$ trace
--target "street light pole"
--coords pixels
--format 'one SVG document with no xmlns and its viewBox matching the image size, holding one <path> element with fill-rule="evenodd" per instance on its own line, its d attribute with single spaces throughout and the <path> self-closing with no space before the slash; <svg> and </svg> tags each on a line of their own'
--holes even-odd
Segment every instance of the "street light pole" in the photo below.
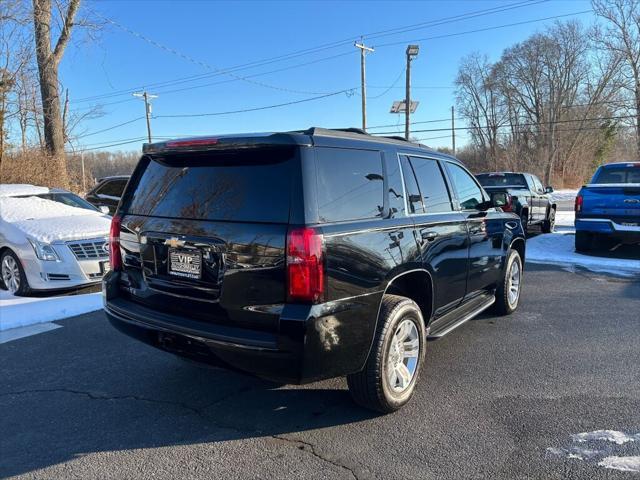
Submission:
<svg viewBox="0 0 640 480">
<path fill-rule="evenodd" d="M 365 46 L 363 41 L 360 43 L 355 42 L 354 44 L 356 48 L 360 49 L 361 77 L 361 86 L 362 108 L 362 130 L 366 132 L 366 73 L 365 60 L 366 52 L 374 52 L 373 48 Z"/>
<path fill-rule="evenodd" d="M 150 100 L 154 99 L 158 97 L 158 95 L 150 94 L 146 91 L 138 93 L 133 93 L 133 97 L 143 98 L 145 105 L 145 111 L 147 128 L 148 138 L 149 143 L 152 143 L 151 125 L 150 123 L 152 111 L 151 108 L 151 104 Z"/>
<path fill-rule="evenodd" d="M 418 55 L 419 49 L 419 45 L 408 45 L 406 52 L 406 85 L 405 108 L 405 139 L 408 141 L 410 138 L 410 125 L 411 103 L 411 63 L 412 59 Z"/>
</svg>

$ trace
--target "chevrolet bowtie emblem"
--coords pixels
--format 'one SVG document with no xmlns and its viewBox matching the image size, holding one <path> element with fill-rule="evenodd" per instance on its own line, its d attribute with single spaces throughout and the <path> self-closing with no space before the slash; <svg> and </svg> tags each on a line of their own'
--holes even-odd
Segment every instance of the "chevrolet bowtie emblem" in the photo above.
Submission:
<svg viewBox="0 0 640 480">
<path fill-rule="evenodd" d="M 165 240 L 164 244 L 173 248 L 181 247 L 185 245 L 185 241 L 179 239 L 175 237 L 171 237 L 173 238 L 167 239 Z"/>
</svg>

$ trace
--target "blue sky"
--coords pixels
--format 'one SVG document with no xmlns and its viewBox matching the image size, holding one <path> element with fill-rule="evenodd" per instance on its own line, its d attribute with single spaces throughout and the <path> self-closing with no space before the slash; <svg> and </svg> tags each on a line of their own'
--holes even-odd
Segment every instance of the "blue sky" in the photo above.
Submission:
<svg viewBox="0 0 640 480">
<path fill-rule="evenodd" d="M 70 93 L 70 108 L 80 114 L 94 105 L 103 105 L 104 116 L 83 122 L 76 134 L 84 135 L 80 142 L 86 149 L 146 136 L 144 119 L 99 133 L 101 130 L 144 116 L 144 105 L 127 90 L 144 87 L 160 96 L 154 101 L 152 127 L 154 136 L 163 137 L 299 129 L 311 126 L 336 127 L 360 126 L 360 64 L 353 40 L 361 35 L 376 51 L 367 56 L 368 126 L 395 125 L 370 131 L 403 131 L 403 118 L 389 112 L 391 103 L 404 97 L 404 69 L 406 44 L 416 41 L 422 49 L 412 65 L 413 99 L 421 101 L 413 121 L 448 119 L 451 107 L 455 102 L 453 85 L 460 58 L 476 50 L 496 59 L 506 47 L 524 39 L 553 20 L 440 38 L 436 37 L 589 10 L 588 0 L 554 0 L 456 21 L 450 17 L 495 8 L 514 6 L 523 1 L 278 1 L 192 1 L 93 0 L 85 2 L 85 14 L 103 17 L 106 27 L 96 42 L 77 37 L 61 64 L 61 80 Z M 159 118 L 164 115 L 225 112 L 292 102 L 349 89 L 353 91 L 278 108 L 235 114 L 184 118 Z M 221 74 L 220 70 L 329 44 L 337 45 L 287 59 L 233 71 L 233 75 Z M 431 146 L 450 146 L 449 131 L 415 133 Z M 415 25 L 412 31 L 378 36 L 366 34 Z M 449 122 L 415 125 L 416 129 L 448 128 Z M 592 13 L 563 17 L 579 19 L 586 24 L 593 21 Z M 141 141 L 109 149 L 139 150 Z M 450 19 L 443 25 L 417 25 L 442 19 Z M 198 80 L 163 84 L 192 76 L 201 76 Z M 457 132 L 459 145 L 465 141 L 463 132 Z"/>
</svg>

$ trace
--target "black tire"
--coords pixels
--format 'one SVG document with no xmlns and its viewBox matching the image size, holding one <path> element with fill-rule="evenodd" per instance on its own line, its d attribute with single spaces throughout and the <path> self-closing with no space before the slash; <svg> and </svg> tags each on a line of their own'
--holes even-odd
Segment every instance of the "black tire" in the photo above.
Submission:
<svg viewBox="0 0 640 480">
<path fill-rule="evenodd" d="M 542 225 L 542 233 L 551 233 L 554 231 L 555 225 L 555 221 L 556 209 L 550 206 L 547 217 L 545 220 Z"/>
<path fill-rule="evenodd" d="M 528 212 L 527 210 L 523 210 L 520 215 L 523 231 L 526 238 L 528 235 L 528 230 L 529 224 L 528 226 L 529 218 Z"/>
<path fill-rule="evenodd" d="M 494 311 L 500 315 L 507 315 L 511 314 L 517 309 L 521 294 L 523 275 L 524 271 L 522 259 L 516 250 L 509 250 L 506 255 L 505 264 L 501 279 L 495 294 L 496 300 L 494 307 Z M 514 262 L 518 265 L 519 273 L 517 289 L 518 289 L 517 295 L 514 300 L 509 294 L 513 285 L 512 270 Z"/>
<path fill-rule="evenodd" d="M 575 248 L 576 252 L 587 252 L 592 250 L 593 244 L 593 235 L 588 232 L 577 231 L 575 235 Z"/>
<path fill-rule="evenodd" d="M 384 413 L 389 413 L 397 410 L 406 404 L 411 398 L 420 375 L 425 353 L 426 337 L 424 322 L 421 312 L 417 304 L 409 298 L 393 295 L 385 295 L 383 298 L 374 339 L 367 363 L 362 371 L 347 376 L 347 381 L 350 393 L 356 403 L 366 408 Z M 414 373 L 408 385 L 400 392 L 395 391 L 386 372 L 388 363 L 393 358 L 392 343 L 397 329 L 405 320 L 409 320 L 416 327 L 419 344 Z"/>
<path fill-rule="evenodd" d="M 32 291 L 28 283 L 25 272 L 19 259 L 15 253 L 11 250 L 7 250 L 0 256 L 0 275 L 2 278 L 2 284 L 5 289 L 10 290 L 9 285 L 6 284 L 4 271 L 7 266 L 5 266 L 5 259 L 10 259 L 12 259 L 18 271 L 18 275 L 19 285 L 17 289 L 13 294 L 19 296 L 28 296 Z M 10 260 L 7 262 L 11 264 Z"/>
</svg>

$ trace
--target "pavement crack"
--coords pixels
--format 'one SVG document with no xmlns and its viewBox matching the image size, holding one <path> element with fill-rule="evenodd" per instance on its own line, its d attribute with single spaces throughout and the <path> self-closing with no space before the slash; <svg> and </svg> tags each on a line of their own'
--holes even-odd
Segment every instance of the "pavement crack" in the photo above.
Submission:
<svg viewBox="0 0 640 480">
<path fill-rule="evenodd" d="M 352 467 L 336 461 L 321 454 L 313 443 L 301 440 L 288 438 L 282 435 L 272 435 L 271 438 L 293 444 L 303 451 L 310 453 L 317 458 L 325 462 L 345 470 L 356 480 L 360 479 Z"/>
<path fill-rule="evenodd" d="M 168 400 L 161 400 L 133 395 L 104 395 L 86 391 L 67 388 L 52 388 L 50 389 L 33 389 L 10 392 L 0 394 L 0 397 L 44 393 L 66 393 L 84 396 L 92 400 L 128 400 L 152 403 L 158 404 L 169 405 L 181 408 L 199 416 L 203 416 L 201 410 L 181 402 L 177 402 Z"/>
</svg>

